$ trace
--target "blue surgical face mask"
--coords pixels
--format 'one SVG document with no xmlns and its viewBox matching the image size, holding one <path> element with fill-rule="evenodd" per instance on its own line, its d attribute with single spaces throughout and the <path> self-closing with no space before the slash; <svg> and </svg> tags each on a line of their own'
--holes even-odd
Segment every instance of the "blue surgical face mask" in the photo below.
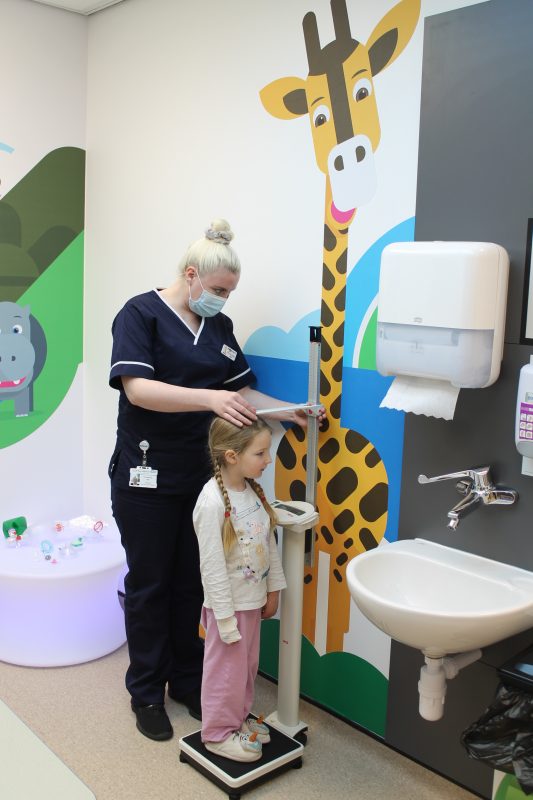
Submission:
<svg viewBox="0 0 533 800">
<path fill-rule="evenodd" d="M 189 308 L 196 314 L 202 317 L 210 317 L 214 316 L 221 311 L 225 304 L 227 298 L 220 297 L 206 290 L 202 284 L 199 276 L 197 272 L 197 277 L 201 287 L 202 287 L 202 291 L 198 299 L 192 299 L 190 295 L 190 285 L 189 288 Z"/>
</svg>

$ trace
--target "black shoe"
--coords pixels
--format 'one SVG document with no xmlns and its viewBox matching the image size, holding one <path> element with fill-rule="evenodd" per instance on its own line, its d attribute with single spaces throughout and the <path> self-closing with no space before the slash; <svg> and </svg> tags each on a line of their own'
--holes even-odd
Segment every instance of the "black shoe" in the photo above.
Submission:
<svg viewBox="0 0 533 800">
<path fill-rule="evenodd" d="M 132 711 L 135 713 L 137 719 L 136 726 L 139 731 L 148 738 L 159 741 L 171 739 L 173 735 L 173 729 L 163 704 L 153 704 L 145 706 L 135 706 L 132 699 L 131 704 Z"/>
<path fill-rule="evenodd" d="M 200 721 L 202 720 L 201 701 L 201 690 L 198 688 L 180 696 L 175 695 L 169 688 L 168 693 L 169 697 L 175 701 L 181 703 L 186 706 L 190 715 L 194 718 Z"/>
</svg>

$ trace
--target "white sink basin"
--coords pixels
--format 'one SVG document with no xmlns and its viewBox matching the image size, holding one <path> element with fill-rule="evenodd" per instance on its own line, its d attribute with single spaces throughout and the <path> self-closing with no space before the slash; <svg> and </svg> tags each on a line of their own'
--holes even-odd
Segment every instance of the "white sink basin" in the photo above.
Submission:
<svg viewBox="0 0 533 800">
<path fill-rule="evenodd" d="M 533 626 L 533 573 L 525 570 L 421 539 L 411 539 L 387 544 L 355 557 L 347 566 L 347 583 L 354 601 L 368 619 L 393 639 L 421 650 L 427 656 L 438 658 L 448 654 L 474 650 L 494 643 Z"/>
</svg>

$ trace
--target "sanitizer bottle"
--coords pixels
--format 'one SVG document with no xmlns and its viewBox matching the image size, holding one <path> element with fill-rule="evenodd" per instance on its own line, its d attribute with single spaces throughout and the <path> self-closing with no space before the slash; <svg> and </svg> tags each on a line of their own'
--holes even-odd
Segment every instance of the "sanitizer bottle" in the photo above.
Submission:
<svg viewBox="0 0 533 800">
<path fill-rule="evenodd" d="M 530 358 L 530 363 L 525 365 L 521 368 L 518 389 L 515 429 L 515 441 L 518 452 L 523 456 L 522 465 L 522 474 L 530 476 L 533 476 L 533 354 Z"/>
</svg>

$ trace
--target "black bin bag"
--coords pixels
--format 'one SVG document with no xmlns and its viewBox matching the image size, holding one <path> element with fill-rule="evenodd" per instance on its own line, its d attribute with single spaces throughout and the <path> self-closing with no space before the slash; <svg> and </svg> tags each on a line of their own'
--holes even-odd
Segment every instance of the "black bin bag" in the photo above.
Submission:
<svg viewBox="0 0 533 800">
<path fill-rule="evenodd" d="M 495 769 L 514 774 L 518 781 L 523 792 L 528 795 L 533 793 L 533 693 L 508 686 L 500 682 L 493 701 L 478 720 L 467 728 L 461 735 L 461 742 L 470 757 L 487 764 Z"/>
</svg>

